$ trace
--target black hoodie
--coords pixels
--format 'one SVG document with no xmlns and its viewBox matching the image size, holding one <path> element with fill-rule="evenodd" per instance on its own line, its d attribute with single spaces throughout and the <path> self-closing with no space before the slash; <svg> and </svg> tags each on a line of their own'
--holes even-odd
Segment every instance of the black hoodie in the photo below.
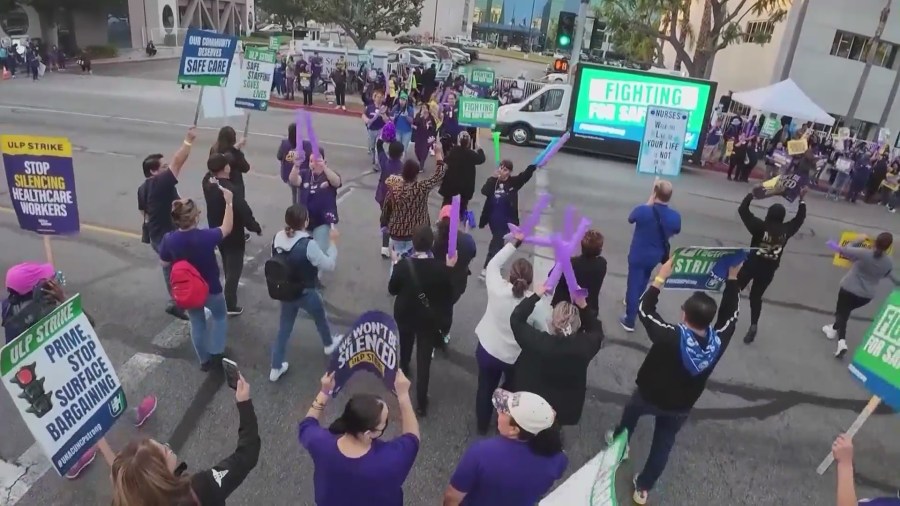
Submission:
<svg viewBox="0 0 900 506">
<path fill-rule="evenodd" d="M 252 211 L 245 199 L 243 186 L 236 185 L 228 178 L 217 178 L 208 171 L 203 177 L 202 185 L 207 211 L 208 227 L 213 228 L 221 226 L 224 218 L 225 210 L 225 201 L 221 191 L 218 187 L 220 185 L 233 193 L 233 228 L 230 234 L 224 238 L 220 244 L 224 247 L 232 247 L 242 245 L 245 241 L 244 237 L 245 229 L 258 234 L 262 232 L 261 226 L 255 219 Z"/>
<path fill-rule="evenodd" d="M 476 173 L 476 166 L 485 163 L 486 159 L 484 152 L 480 147 L 475 150 L 455 145 L 448 154 L 445 160 L 446 172 L 438 193 L 447 199 L 458 194 L 463 200 L 468 201 L 473 197 L 475 191 Z"/>
<path fill-rule="evenodd" d="M 775 269 L 779 266 L 782 254 L 788 240 L 799 231 L 805 221 L 806 213 L 806 203 L 801 198 L 795 217 L 787 222 L 783 222 L 787 212 L 781 203 L 771 204 L 763 221 L 750 212 L 750 203 L 753 199 L 752 193 L 748 193 L 739 206 L 739 214 L 746 228 L 751 234 L 751 248 L 760 248 L 752 253 L 748 260 L 752 262 L 757 260 L 774 264 Z"/>
</svg>

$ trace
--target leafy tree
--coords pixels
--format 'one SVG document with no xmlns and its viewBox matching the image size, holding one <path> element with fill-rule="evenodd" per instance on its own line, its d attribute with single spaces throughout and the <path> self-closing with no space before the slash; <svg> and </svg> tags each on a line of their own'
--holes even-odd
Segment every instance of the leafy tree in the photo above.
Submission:
<svg viewBox="0 0 900 506">
<path fill-rule="evenodd" d="M 319 0 L 314 13 L 315 19 L 320 22 L 338 24 L 359 48 L 363 49 L 367 42 L 375 38 L 377 33 L 382 32 L 395 36 L 419 24 L 424 0 Z"/>
<path fill-rule="evenodd" d="M 320 3 L 315 0 L 258 0 L 256 4 L 259 8 L 267 14 L 274 16 L 276 21 L 287 29 L 288 26 L 296 26 L 300 24 L 306 25 L 310 18 L 315 6 Z"/>
<path fill-rule="evenodd" d="M 606 0 L 598 9 L 598 16 L 606 20 L 608 29 L 612 31 L 612 39 L 618 38 L 639 47 L 655 42 L 659 51 L 667 43 L 675 50 L 676 59 L 691 77 L 709 78 L 716 53 L 735 43 L 741 42 L 746 38 L 751 43 L 766 44 L 770 37 L 747 34 L 743 25 L 748 16 L 759 17 L 766 16 L 767 20 L 777 23 L 784 19 L 792 0 L 699 0 L 705 4 L 700 29 L 696 35 L 692 30 L 689 17 L 693 0 Z"/>
</svg>

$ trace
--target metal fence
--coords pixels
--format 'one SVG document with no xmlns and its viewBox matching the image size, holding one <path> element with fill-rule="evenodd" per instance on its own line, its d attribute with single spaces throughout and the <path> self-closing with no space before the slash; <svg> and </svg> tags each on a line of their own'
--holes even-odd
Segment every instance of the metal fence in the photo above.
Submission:
<svg viewBox="0 0 900 506">
<path fill-rule="evenodd" d="M 500 77 L 495 79 L 495 88 L 501 93 L 506 92 L 515 82 L 517 87 L 524 90 L 523 98 L 529 96 L 544 87 L 547 83 L 522 79 L 517 79 Z"/>
</svg>

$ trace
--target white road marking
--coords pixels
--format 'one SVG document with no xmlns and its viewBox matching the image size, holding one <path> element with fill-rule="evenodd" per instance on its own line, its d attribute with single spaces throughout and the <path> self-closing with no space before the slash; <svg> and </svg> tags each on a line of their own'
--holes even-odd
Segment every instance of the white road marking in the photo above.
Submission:
<svg viewBox="0 0 900 506">
<path fill-rule="evenodd" d="M 51 464 L 37 443 L 33 443 L 14 463 L 0 462 L 0 504 L 7 506 L 13 506 L 24 497 L 30 488 L 51 469 Z M 163 357 L 153 354 L 137 353 L 116 370 L 126 392 L 137 390 L 146 376 L 154 369 L 164 361 Z"/>
<path fill-rule="evenodd" d="M 191 124 L 128 117 L 69 111 L 30 106 L 0 104 L 0 109 L 16 110 L 17 109 L 41 113 L 47 113 L 85 117 L 114 120 L 126 121 L 140 123 L 188 128 Z M 367 146 L 319 140 L 320 144 L 325 145 L 365 150 L 369 150 Z M 261 132 L 250 132 L 249 134 L 255 136 L 261 136 L 281 139 L 284 135 Z M 195 128 L 202 130 L 219 131 L 221 127 L 199 126 Z"/>
<path fill-rule="evenodd" d="M 346 192 L 339 197 L 337 198 L 336 202 L 337 204 L 341 204 L 353 191 L 355 187 L 351 186 L 350 186 Z"/>
<path fill-rule="evenodd" d="M 534 268 L 534 279 L 539 280 L 545 280 L 554 264 L 554 253 L 552 248 L 535 246 L 532 263 Z M 553 232 L 552 213 L 546 213 L 541 215 L 539 223 L 535 228 L 535 232 L 548 237 Z M 536 195 L 549 192 L 548 178 L 546 170 L 538 170 L 536 174 Z M 551 200 L 551 208 L 553 204 Z"/>
<path fill-rule="evenodd" d="M 175 319 L 153 338 L 152 345 L 165 349 L 175 349 L 179 347 L 186 337 L 189 337 L 189 332 L 187 331 L 188 323 L 182 320 Z"/>
</svg>

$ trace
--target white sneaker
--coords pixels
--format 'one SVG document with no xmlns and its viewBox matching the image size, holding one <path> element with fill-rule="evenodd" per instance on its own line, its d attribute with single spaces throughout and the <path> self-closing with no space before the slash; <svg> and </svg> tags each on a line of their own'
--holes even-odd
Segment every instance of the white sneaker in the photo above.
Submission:
<svg viewBox="0 0 900 506">
<path fill-rule="evenodd" d="M 324 352 L 326 356 L 331 356 L 336 349 L 337 349 L 344 337 L 345 336 L 341 334 L 332 336 L 332 345 L 324 347 Z"/>
<path fill-rule="evenodd" d="M 388 247 L 382 247 L 380 252 L 382 257 L 386 259 L 390 258 L 390 251 Z"/>
<path fill-rule="evenodd" d="M 634 491 L 633 495 L 633 499 L 634 503 L 640 505 L 644 505 L 647 503 L 649 494 L 648 491 L 638 490 L 636 483 L 637 475 L 635 475 L 633 479 Z"/>
<path fill-rule="evenodd" d="M 269 377 L 270 382 L 277 382 L 280 377 L 284 375 L 287 371 L 289 367 L 288 362 L 283 362 L 280 369 L 271 369 Z"/>
<path fill-rule="evenodd" d="M 207 320 L 211 318 L 212 317 L 212 313 L 210 309 L 205 307 L 204 308 L 204 313 L 205 317 Z"/>
<path fill-rule="evenodd" d="M 481 281 L 485 281 L 486 277 L 486 269 L 482 269 L 479 275 L 479 280 Z"/>
<path fill-rule="evenodd" d="M 612 444 L 614 437 L 614 430 L 607 430 L 604 436 L 604 440 L 607 446 L 609 446 Z M 630 445 L 626 444 L 625 450 L 622 457 L 622 460 L 628 460 L 630 451 Z"/>
<path fill-rule="evenodd" d="M 837 336 L 837 332 L 836 331 L 833 327 L 832 325 L 826 325 L 822 327 L 822 331 L 827 339 L 832 340 Z"/>
<path fill-rule="evenodd" d="M 842 359 L 848 350 L 848 347 L 845 340 L 841 339 L 837 341 L 837 348 L 834 355 L 836 359 Z"/>
</svg>

